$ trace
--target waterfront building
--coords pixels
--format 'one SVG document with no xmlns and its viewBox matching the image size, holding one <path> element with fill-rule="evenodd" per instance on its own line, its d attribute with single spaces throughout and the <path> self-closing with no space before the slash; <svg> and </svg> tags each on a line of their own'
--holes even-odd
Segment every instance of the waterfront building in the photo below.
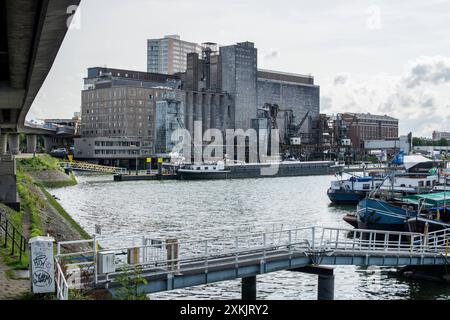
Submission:
<svg viewBox="0 0 450 320">
<path fill-rule="evenodd" d="M 165 92 L 176 91 L 180 94 L 177 89 L 180 85 L 178 77 L 174 76 L 118 69 L 96 67 L 88 69 L 88 77 L 84 79 L 85 87 L 81 94 L 82 98 L 81 109 L 81 138 L 75 140 L 75 158 L 95 160 L 100 163 L 127 166 L 134 158 L 147 157 L 154 153 L 154 139 L 155 121 L 154 114 L 157 102 Z"/>
<path fill-rule="evenodd" d="M 438 141 L 442 139 L 446 139 L 446 140 L 450 141 L 450 132 L 434 131 L 433 130 L 432 136 L 432 140 L 434 141 Z"/>
<path fill-rule="evenodd" d="M 148 157 L 155 154 L 169 153 L 172 145 L 170 138 L 172 132 L 180 128 L 186 128 L 193 138 L 195 122 L 201 122 L 203 133 L 208 129 L 219 129 L 225 138 L 226 129 L 251 129 L 256 124 L 268 124 L 268 119 L 264 119 L 258 111 L 267 103 L 279 105 L 280 112 L 277 118 L 277 125 L 286 141 L 290 141 L 286 134 L 294 132 L 302 136 L 303 143 L 317 143 L 318 131 L 314 124 L 318 121 L 320 110 L 320 87 L 315 84 L 313 76 L 257 69 L 257 49 L 253 42 L 241 42 L 233 45 L 219 47 L 214 43 L 204 43 L 198 47 L 192 47 L 185 52 L 186 63 L 182 72 L 178 69 L 158 69 L 161 73 L 155 73 L 100 67 L 88 69 L 88 75 L 84 80 L 85 87 L 82 93 L 81 119 L 81 138 L 76 140 L 75 156 L 79 158 L 94 159 L 101 163 L 118 165 L 118 160 L 130 160 L 134 157 Z M 164 37 L 166 38 L 149 40 L 149 57 L 158 49 L 152 48 L 154 40 L 159 43 L 167 42 L 171 43 L 180 37 Z"/>
<path fill-rule="evenodd" d="M 398 139 L 398 119 L 385 115 L 375 115 L 368 113 L 342 113 L 341 118 L 347 123 L 348 131 L 348 137 L 351 141 L 353 147 L 358 148 L 364 148 L 364 141 L 369 140 L 381 140 Z"/>
<path fill-rule="evenodd" d="M 201 55 L 202 48 L 199 44 L 181 40 L 179 35 L 166 35 L 164 38 L 147 40 L 147 71 L 150 73 L 157 73 L 173 75 L 174 74 L 186 71 L 187 61 L 187 54 L 195 52 Z"/>
</svg>

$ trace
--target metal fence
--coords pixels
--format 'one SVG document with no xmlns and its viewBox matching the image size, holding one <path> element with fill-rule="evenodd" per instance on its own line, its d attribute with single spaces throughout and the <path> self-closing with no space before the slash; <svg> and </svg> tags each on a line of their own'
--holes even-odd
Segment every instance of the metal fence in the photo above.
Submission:
<svg viewBox="0 0 450 320">
<path fill-rule="evenodd" d="M 26 252 L 27 248 L 27 239 L 14 224 L 10 222 L 6 215 L 7 214 L 0 209 L 0 230 L 2 243 L 5 248 L 11 247 L 11 251 L 10 254 L 13 255 L 18 254 L 20 260 L 22 260 L 22 255 Z"/>
</svg>

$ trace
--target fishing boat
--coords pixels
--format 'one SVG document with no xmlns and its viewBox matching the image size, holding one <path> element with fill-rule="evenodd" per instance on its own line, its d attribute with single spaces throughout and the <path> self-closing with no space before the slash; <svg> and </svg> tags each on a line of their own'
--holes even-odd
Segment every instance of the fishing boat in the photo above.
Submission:
<svg viewBox="0 0 450 320">
<path fill-rule="evenodd" d="M 331 181 L 330 187 L 327 191 L 327 195 L 332 203 L 337 204 L 356 204 L 367 196 L 367 194 L 380 185 L 383 180 L 382 178 L 373 176 L 360 176 L 349 174 L 352 176 L 348 179 L 338 179 L 334 181 Z"/>
<path fill-rule="evenodd" d="M 425 208 L 421 207 L 414 197 L 426 197 L 431 193 L 439 193 L 436 187 L 440 181 L 439 170 L 434 167 L 436 163 L 428 159 L 421 156 L 402 156 L 401 152 L 394 157 L 390 164 L 403 165 L 406 172 L 399 174 L 397 170 L 391 170 L 380 184 L 373 190 L 368 193 L 366 198 L 362 199 L 358 204 L 356 213 L 346 215 L 343 219 L 354 227 L 368 229 L 404 231 L 406 227 L 406 222 L 412 218 L 416 218 L 415 221 L 420 221 L 430 216 L 435 222 L 437 220 L 429 215 L 436 211 L 429 203 L 424 202 Z M 448 196 L 444 190 L 444 199 Z"/>
<path fill-rule="evenodd" d="M 431 192 L 433 188 L 439 184 L 439 177 L 436 172 L 433 172 L 433 168 L 437 164 L 429 159 L 422 156 L 413 155 L 409 156 L 403 156 L 400 167 L 400 162 L 394 158 L 390 164 L 388 169 L 392 174 L 389 179 L 383 182 L 384 177 L 378 176 L 374 174 L 367 176 L 364 169 L 363 176 L 359 176 L 351 174 L 349 179 L 337 178 L 337 180 L 331 181 L 327 194 L 331 202 L 335 204 L 356 204 L 377 188 L 383 191 L 398 193 L 404 195 Z"/>
<path fill-rule="evenodd" d="M 441 192 L 437 193 L 418 194 L 389 199 L 369 197 L 360 201 L 357 207 L 357 228 L 368 229 L 400 231 L 410 231 L 419 232 L 424 230 L 425 224 L 428 224 L 429 231 L 435 231 L 450 227 L 450 192 Z"/>
</svg>

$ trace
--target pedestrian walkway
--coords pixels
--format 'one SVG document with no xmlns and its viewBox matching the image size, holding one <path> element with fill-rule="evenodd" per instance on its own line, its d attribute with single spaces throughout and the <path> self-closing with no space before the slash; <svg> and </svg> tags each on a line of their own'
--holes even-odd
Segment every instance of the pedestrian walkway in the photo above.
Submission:
<svg viewBox="0 0 450 320">
<path fill-rule="evenodd" d="M 10 268 L 5 264 L 4 258 L 0 255 L 0 300 L 13 300 L 19 298 L 21 294 L 23 294 L 30 291 L 30 284 L 29 280 L 19 280 L 11 279 L 7 276 L 7 272 Z"/>
</svg>

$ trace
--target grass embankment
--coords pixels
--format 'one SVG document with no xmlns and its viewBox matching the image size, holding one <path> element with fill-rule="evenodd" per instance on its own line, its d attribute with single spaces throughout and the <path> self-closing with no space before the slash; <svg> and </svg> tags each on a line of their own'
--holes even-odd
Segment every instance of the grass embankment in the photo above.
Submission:
<svg viewBox="0 0 450 320">
<path fill-rule="evenodd" d="M 56 188 L 77 185 L 77 180 L 71 171 L 67 179 L 64 177 L 68 176 L 60 166 L 58 160 L 48 155 L 41 155 L 31 158 L 17 160 L 17 176 L 22 178 L 23 184 L 18 183 L 19 190 L 19 194 L 22 200 L 21 190 L 26 199 L 31 197 L 34 201 L 31 201 L 32 204 L 27 207 L 31 215 L 31 225 L 36 228 L 36 233 L 41 232 L 42 235 L 42 230 L 38 226 L 40 222 L 39 217 L 33 214 L 33 204 L 39 203 L 47 201 L 81 236 L 86 239 L 90 238 L 89 234 L 75 221 L 71 217 L 45 188 Z M 38 187 L 46 197 L 42 199 L 41 195 L 36 194 L 36 192 L 28 192 L 32 190 L 31 184 Z M 36 235 L 32 233 L 31 236 Z"/>
<path fill-rule="evenodd" d="M 32 158 L 17 159 L 17 171 L 20 172 L 26 173 L 36 181 L 42 184 L 46 188 L 56 188 L 77 185 L 77 180 L 71 171 L 68 176 L 60 166 L 58 159 L 52 157 L 48 155 L 39 155 Z"/>
<path fill-rule="evenodd" d="M 76 179 L 72 172 L 67 175 L 60 166 L 58 160 L 48 155 L 39 155 L 32 158 L 16 159 L 16 167 L 17 189 L 20 197 L 21 205 L 20 213 L 0 204 L 0 209 L 7 214 L 9 221 L 28 239 L 35 236 L 44 235 L 48 234 L 54 237 L 57 241 L 87 239 L 92 238 L 62 207 L 45 188 L 53 188 L 71 186 L 77 184 Z M 27 250 L 22 256 L 20 260 L 18 254 L 11 256 L 11 245 L 9 240 L 7 248 L 0 247 L 0 253 L 3 257 L 5 263 L 13 269 L 28 269 L 29 259 Z M 76 290 L 70 290 L 69 293 L 72 299 L 80 300 L 83 299 L 90 299 L 90 297 L 85 297 L 83 293 Z M 45 297 L 39 296 L 33 296 L 29 293 L 25 293 L 21 299 L 45 299 Z M 7 276 L 12 279 L 15 273 L 11 270 L 7 270 Z M 53 295 L 48 295 L 48 299 L 54 299 Z"/>
<path fill-rule="evenodd" d="M 39 155 L 32 158 L 16 159 L 16 167 L 17 187 L 21 203 L 21 208 L 19 213 L 5 206 L 1 205 L 2 210 L 7 212 L 8 218 L 25 237 L 30 238 L 37 236 L 49 234 L 55 237 L 58 241 L 69 238 L 78 239 L 81 237 L 86 239 L 90 238 L 89 234 L 69 215 L 46 189 L 47 188 L 63 187 L 78 184 L 75 177 L 71 172 L 68 176 L 59 165 L 58 160 L 48 155 Z M 21 261 L 16 257 L 9 256 L 6 248 L 3 255 L 6 263 L 15 269 L 22 269 L 28 267 L 28 257 L 26 253 L 22 258 Z"/>
</svg>

